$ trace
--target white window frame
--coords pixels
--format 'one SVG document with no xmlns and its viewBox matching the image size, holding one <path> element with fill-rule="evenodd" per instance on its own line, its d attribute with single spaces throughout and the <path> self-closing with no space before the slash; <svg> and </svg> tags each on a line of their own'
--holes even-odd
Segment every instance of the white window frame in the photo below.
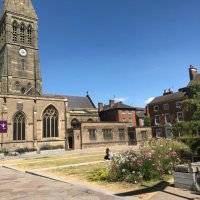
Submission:
<svg viewBox="0 0 200 200">
<path fill-rule="evenodd" d="M 182 102 L 181 101 L 177 101 L 176 104 L 176 108 L 181 109 L 182 107 Z"/>
<path fill-rule="evenodd" d="M 156 112 L 159 111 L 159 105 L 155 105 L 154 108 L 155 113 Z"/>
<path fill-rule="evenodd" d="M 169 104 L 164 104 L 163 106 L 164 110 L 169 110 Z"/>
<path fill-rule="evenodd" d="M 132 111 L 129 110 L 128 113 L 130 115 L 132 115 Z"/>
<path fill-rule="evenodd" d="M 156 129 L 156 138 L 161 138 L 162 136 L 162 129 Z"/>
<path fill-rule="evenodd" d="M 170 117 L 170 113 L 166 113 L 165 116 L 165 123 L 168 124 L 171 122 Z M 169 121 L 167 121 L 167 116 L 169 116 Z"/>
<path fill-rule="evenodd" d="M 159 115 L 155 115 L 154 121 L 155 119 L 155 125 L 156 125 L 160 124 L 160 116 Z M 158 123 L 157 121 L 157 116 L 159 121 Z"/>
<path fill-rule="evenodd" d="M 184 117 L 183 112 L 177 112 L 177 121 L 179 122 L 184 121 Z M 182 114 L 182 120 L 180 120 L 179 115 L 180 114 Z"/>
<path fill-rule="evenodd" d="M 126 110 L 122 110 L 122 114 L 125 115 L 126 115 Z"/>
</svg>

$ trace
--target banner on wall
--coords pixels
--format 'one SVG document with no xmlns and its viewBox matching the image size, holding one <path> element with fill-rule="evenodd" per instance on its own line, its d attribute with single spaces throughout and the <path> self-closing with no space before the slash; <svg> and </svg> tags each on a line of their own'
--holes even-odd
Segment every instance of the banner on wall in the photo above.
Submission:
<svg viewBox="0 0 200 200">
<path fill-rule="evenodd" d="M 1 119 L 0 124 L 0 133 L 7 133 L 7 121 L 2 121 Z"/>
</svg>

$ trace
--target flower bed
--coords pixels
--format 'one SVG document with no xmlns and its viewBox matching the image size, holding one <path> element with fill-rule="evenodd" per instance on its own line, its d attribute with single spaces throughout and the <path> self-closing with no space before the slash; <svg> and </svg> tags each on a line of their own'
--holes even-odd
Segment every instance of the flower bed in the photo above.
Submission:
<svg viewBox="0 0 200 200">
<path fill-rule="evenodd" d="M 92 179 L 96 179 L 95 180 L 103 178 L 111 181 L 123 181 L 135 183 L 146 181 L 153 180 L 163 179 L 166 175 L 172 174 L 172 170 L 175 165 L 181 163 L 181 157 L 182 153 L 189 153 L 190 151 L 188 147 L 184 144 L 173 140 L 165 139 L 161 139 L 157 140 L 153 139 L 146 143 L 139 151 L 135 151 L 129 150 L 123 153 L 114 155 L 110 167 L 106 169 L 107 173 L 105 173 L 105 170 L 101 170 L 94 175 L 92 175 Z"/>
</svg>

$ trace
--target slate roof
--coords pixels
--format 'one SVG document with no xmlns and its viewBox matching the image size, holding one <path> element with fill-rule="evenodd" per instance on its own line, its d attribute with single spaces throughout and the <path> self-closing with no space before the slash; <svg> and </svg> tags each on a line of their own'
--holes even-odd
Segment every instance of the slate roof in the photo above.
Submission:
<svg viewBox="0 0 200 200">
<path fill-rule="evenodd" d="M 112 107 L 110 107 L 107 105 L 105 105 L 103 111 L 105 111 L 117 109 L 121 109 L 132 110 L 136 110 L 136 108 L 122 103 L 123 102 L 117 102 L 119 103 L 115 103 Z"/>
<path fill-rule="evenodd" d="M 136 116 L 139 118 L 145 118 L 146 117 L 144 113 L 145 112 L 136 112 Z"/>
<path fill-rule="evenodd" d="M 162 96 L 156 97 L 149 103 L 149 105 L 152 104 L 154 104 L 162 102 L 169 101 L 177 99 L 180 99 L 186 97 L 186 94 L 188 93 L 184 92 L 176 92 L 174 93 Z"/>
<path fill-rule="evenodd" d="M 200 74 L 197 74 L 194 78 L 194 79 L 189 82 L 188 86 L 190 86 L 192 82 L 196 81 L 199 82 L 200 82 Z"/>
<path fill-rule="evenodd" d="M 71 96 L 66 96 L 66 97 L 68 100 L 68 107 L 71 108 L 78 108 L 89 109 L 87 108 L 93 109 L 95 108 L 94 104 L 90 101 L 88 97 Z"/>
<path fill-rule="evenodd" d="M 89 96 L 84 97 L 76 96 L 59 95 L 53 95 L 45 94 L 41 96 L 48 97 L 56 98 L 67 99 L 68 101 L 68 107 L 71 108 L 77 108 L 88 109 L 92 109 L 96 108 Z"/>
</svg>

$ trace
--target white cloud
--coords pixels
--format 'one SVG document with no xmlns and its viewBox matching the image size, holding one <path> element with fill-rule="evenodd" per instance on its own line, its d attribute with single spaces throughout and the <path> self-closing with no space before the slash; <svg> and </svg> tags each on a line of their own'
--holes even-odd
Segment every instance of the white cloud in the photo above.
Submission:
<svg viewBox="0 0 200 200">
<path fill-rule="evenodd" d="M 147 104 L 151 102 L 155 97 L 152 97 L 148 98 L 145 102 L 145 104 Z"/>
<path fill-rule="evenodd" d="M 123 97 L 117 98 L 117 96 L 114 100 L 117 102 L 124 102 L 129 99 L 127 98 L 129 97 Z"/>
</svg>

